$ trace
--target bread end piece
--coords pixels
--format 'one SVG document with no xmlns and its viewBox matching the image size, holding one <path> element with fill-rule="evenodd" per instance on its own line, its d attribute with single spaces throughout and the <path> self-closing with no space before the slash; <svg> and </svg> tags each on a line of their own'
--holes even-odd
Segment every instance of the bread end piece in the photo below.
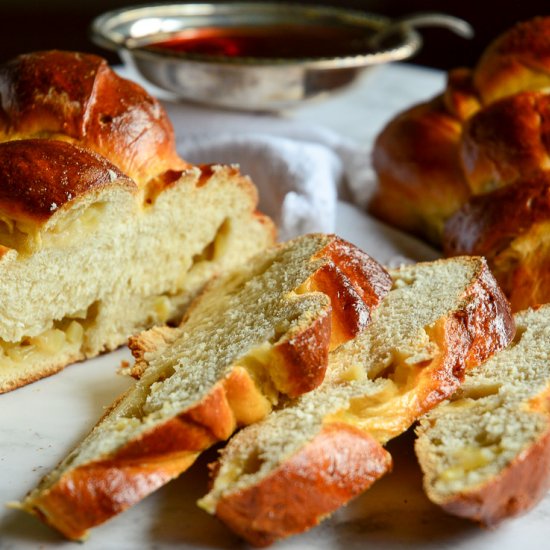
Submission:
<svg viewBox="0 0 550 550">
<path fill-rule="evenodd" d="M 495 527 L 504 520 L 525 513 L 540 501 L 546 494 L 550 488 L 550 427 L 535 444 L 531 446 L 522 453 L 503 471 L 494 479 L 488 483 L 481 486 L 476 490 L 459 494 L 441 503 L 442 508 L 450 514 L 469 519 L 488 527 Z"/>
<path fill-rule="evenodd" d="M 546 305 L 515 314 L 518 330 L 514 339 L 508 347 L 469 373 L 458 392 L 423 418 L 417 428 L 416 453 L 424 475 L 424 487 L 429 498 L 449 513 L 476 521 L 487 526 L 494 526 L 507 518 L 523 513 L 535 505 L 546 493 L 550 486 L 550 375 L 549 371 L 550 307 Z"/>
<path fill-rule="evenodd" d="M 268 546 L 280 538 L 302 532 L 314 526 L 340 506 L 367 489 L 380 477 L 391 470 L 391 457 L 373 437 L 347 424 L 334 423 L 325 425 L 319 434 L 258 484 L 221 498 L 215 508 L 216 515 L 238 534 L 257 547 Z M 299 488 L 303 484 L 305 491 L 293 491 L 293 499 L 288 498 L 288 487 Z M 210 508 L 206 497 L 199 503 L 201 507 Z"/>
</svg>

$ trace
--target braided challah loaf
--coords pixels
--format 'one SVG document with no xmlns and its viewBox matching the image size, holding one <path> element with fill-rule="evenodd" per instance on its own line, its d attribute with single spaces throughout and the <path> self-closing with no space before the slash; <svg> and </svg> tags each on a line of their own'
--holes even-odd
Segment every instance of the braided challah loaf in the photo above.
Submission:
<svg viewBox="0 0 550 550">
<path fill-rule="evenodd" d="M 122 78 L 112 71 L 105 60 L 93 55 L 59 51 L 46 51 L 19 56 L 0 67 L 0 90 L 2 105 L 0 116 L 0 141 L 35 138 L 46 138 L 68 141 L 106 157 L 140 186 L 169 170 L 181 170 L 190 166 L 176 153 L 173 129 L 162 106 L 140 86 Z"/>
<path fill-rule="evenodd" d="M 189 166 L 175 151 L 173 130 L 161 105 L 140 87 L 116 76 L 102 59 L 89 55 L 54 51 L 20 56 L 0 69 L 0 394 L 53 373 L 70 363 L 123 345 L 131 334 L 155 324 L 178 318 L 191 298 L 214 273 L 237 264 L 273 242 L 275 229 L 269 219 L 255 211 L 258 196 L 252 183 L 231 166 Z"/>
<path fill-rule="evenodd" d="M 550 97 L 546 91 L 550 83 L 550 17 L 540 17 L 517 25 L 489 46 L 474 69 L 456 69 L 449 73 L 446 90 L 433 100 L 405 111 L 392 120 L 378 137 L 373 153 L 373 163 L 378 175 L 379 184 L 370 206 L 371 212 L 385 221 L 423 237 L 441 246 L 447 255 L 484 254 L 516 310 L 550 301 L 549 257 L 550 199 L 548 188 L 550 165 Z"/>
</svg>

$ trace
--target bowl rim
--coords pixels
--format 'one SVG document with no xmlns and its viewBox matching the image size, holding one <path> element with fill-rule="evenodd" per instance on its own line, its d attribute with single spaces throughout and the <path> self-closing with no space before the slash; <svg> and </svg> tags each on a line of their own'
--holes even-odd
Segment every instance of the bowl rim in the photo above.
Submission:
<svg viewBox="0 0 550 550">
<path fill-rule="evenodd" d="M 226 2 L 220 3 L 198 2 L 187 3 L 177 2 L 138 4 L 108 11 L 101 14 L 92 21 L 90 28 L 91 39 L 98 45 L 107 49 L 117 51 L 124 50 L 140 58 L 157 59 L 161 58 L 166 61 L 222 65 L 275 67 L 297 65 L 308 68 L 327 69 L 361 67 L 406 59 L 415 54 L 422 46 L 422 37 L 413 27 L 406 27 L 401 30 L 402 42 L 396 46 L 362 54 L 327 57 L 308 57 L 292 59 L 282 58 L 265 58 L 198 54 L 157 49 L 146 47 L 152 42 L 127 36 L 116 30 L 121 25 L 131 23 L 147 17 L 156 18 L 182 16 L 191 17 L 249 12 L 265 15 L 286 13 L 291 14 L 302 14 L 305 19 L 316 20 L 323 16 L 333 18 L 337 21 L 367 28 L 383 28 L 393 21 L 386 16 L 342 7 L 311 4 L 304 5 L 293 3 L 268 1 L 270 2 Z M 155 41 L 161 36 L 168 38 L 172 33 L 154 33 Z"/>
</svg>

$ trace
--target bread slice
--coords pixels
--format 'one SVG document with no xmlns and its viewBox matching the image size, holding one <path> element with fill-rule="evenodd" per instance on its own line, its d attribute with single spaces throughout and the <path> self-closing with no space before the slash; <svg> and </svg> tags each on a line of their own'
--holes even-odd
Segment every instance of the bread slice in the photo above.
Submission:
<svg viewBox="0 0 550 550">
<path fill-rule="evenodd" d="M 331 353 L 325 381 L 316 390 L 285 403 L 263 421 L 244 429 L 230 440 L 216 466 L 211 491 L 199 502 L 202 507 L 219 518 L 254 545 L 265 546 L 280 538 L 306 530 L 368 487 L 391 467 L 391 460 L 382 445 L 405 430 L 421 415 L 451 394 L 458 386 L 464 372 L 506 345 L 513 335 L 513 322 L 508 305 L 483 260 L 479 258 L 461 258 L 411 266 L 391 272 L 394 287 L 374 314 L 372 324 L 354 339 Z"/>
<path fill-rule="evenodd" d="M 550 305 L 516 314 L 517 334 L 509 347 L 466 375 L 463 385 L 451 400 L 440 405 L 423 419 L 417 431 L 416 452 L 424 474 L 424 486 L 429 498 L 450 513 L 492 526 L 504 519 L 524 512 L 536 504 L 550 488 Z"/>
<path fill-rule="evenodd" d="M 310 390 L 321 382 L 327 365 L 329 349 L 364 329 L 370 320 L 370 313 L 392 286 L 390 277 L 379 264 L 353 246 L 334 236 L 309 235 L 263 252 L 243 266 L 210 285 L 190 309 L 180 327 L 154 329 L 132 340 L 131 345 L 136 356 L 141 377 L 133 387 L 115 403 L 91 433 L 23 502 L 22 506 L 73 539 L 83 538 L 87 530 L 129 507 L 188 468 L 202 451 L 217 441 L 227 439 L 237 427 L 260 420 L 276 405 L 281 394 L 295 395 Z"/>
<path fill-rule="evenodd" d="M 0 94 L 2 102 L 0 121 L 0 319 L 0 394 L 51 374 L 68 364 L 123 345 L 129 336 L 153 325 L 180 318 L 187 304 L 213 274 L 240 263 L 273 243 L 275 234 L 273 222 L 256 211 L 258 196 L 252 183 L 233 166 L 190 166 L 176 154 L 172 127 L 160 103 L 135 84 L 119 78 L 100 57 L 67 52 L 43 52 L 21 56 L 0 67 Z"/>
</svg>

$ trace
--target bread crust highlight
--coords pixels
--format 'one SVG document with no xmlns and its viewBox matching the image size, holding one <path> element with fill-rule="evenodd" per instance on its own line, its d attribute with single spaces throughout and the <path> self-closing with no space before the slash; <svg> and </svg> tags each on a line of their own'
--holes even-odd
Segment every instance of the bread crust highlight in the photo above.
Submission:
<svg viewBox="0 0 550 550">
<path fill-rule="evenodd" d="M 189 166 L 176 153 L 173 129 L 162 106 L 140 86 L 115 74 L 104 59 L 89 54 L 52 50 L 20 55 L 0 67 L 0 94 L 2 98 L 2 110 L 0 118 L 0 139 L 4 141 L 32 137 L 70 140 L 111 160 L 121 171 L 141 185 L 168 170 L 181 170 Z"/>
<path fill-rule="evenodd" d="M 324 426 L 319 434 L 258 484 L 221 499 L 216 508 L 216 515 L 234 531 L 253 545 L 259 547 L 268 546 L 280 538 L 302 532 L 317 525 L 322 518 L 370 487 L 378 478 L 391 470 L 391 457 L 373 437 L 351 426 L 341 423 L 332 423 Z M 289 499 L 289 490 L 292 486 L 293 498 Z"/>
<path fill-rule="evenodd" d="M 363 378 L 338 371 L 336 364 L 356 365 L 361 359 L 359 349 L 362 335 L 332 353 L 327 378 L 318 389 L 287 405 L 289 411 L 296 410 L 296 419 L 313 414 L 320 402 L 328 402 L 342 390 L 348 380 L 358 394 L 350 393 L 347 401 L 335 402 L 335 410 L 320 417 L 324 429 L 331 428 L 331 439 L 337 442 L 342 430 L 342 443 L 350 447 L 341 455 L 343 472 L 354 471 L 356 476 L 349 479 L 355 485 L 340 493 L 340 483 L 331 467 L 324 464 L 324 470 L 317 471 L 317 461 L 312 457 L 313 468 L 303 467 L 305 473 L 299 480 L 293 479 L 295 463 L 315 449 L 317 438 L 307 434 L 295 453 L 289 457 L 274 457 L 267 470 L 261 470 L 261 458 L 281 440 L 282 423 L 277 424 L 277 415 L 288 423 L 284 406 L 262 422 L 243 430 L 231 439 L 213 471 L 214 480 L 211 492 L 199 502 L 202 507 L 219 517 L 253 545 L 263 546 L 285 537 L 309 529 L 367 487 L 383 473 L 382 445 L 406 430 L 423 414 L 451 395 L 459 386 L 465 372 L 507 345 L 514 333 L 514 325 L 508 304 L 482 258 L 460 258 L 470 268 L 468 283 L 462 288 L 459 303 L 432 323 L 427 330 L 430 343 L 420 349 L 431 349 L 430 356 L 409 366 L 410 378 L 400 382 L 396 370 L 405 359 L 396 358 L 397 364 L 369 365 L 365 375 L 371 384 L 386 382 L 372 397 L 361 385 Z M 354 443 L 347 442 L 349 428 L 378 443 L 366 451 L 372 453 L 373 461 L 355 454 Z M 374 323 L 362 334 L 367 335 L 380 319 L 375 316 L 385 309 L 384 303 L 375 315 Z M 446 260 L 432 263 L 435 269 L 445 265 Z M 269 443 L 262 443 L 262 430 Z M 254 466 L 255 457 L 259 457 L 260 464 Z M 395 348 L 395 354 L 400 357 L 401 349 Z M 406 314 L 402 313 L 403 322 L 406 326 Z M 402 275 L 405 281 L 414 276 Z"/>
<path fill-rule="evenodd" d="M 40 225 L 56 214 L 58 210 L 88 194 L 93 195 L 96 190 L 108 186 L 118 186 L 127 188 L 129 192 L 137 194 L 137 186 L 109 161 L 99 155 L 66 142 L 55 140 L 32 139 L 34 140 L 19 140 L 0 143 L 0 214 L 12 219 Z"/>
</svg>

